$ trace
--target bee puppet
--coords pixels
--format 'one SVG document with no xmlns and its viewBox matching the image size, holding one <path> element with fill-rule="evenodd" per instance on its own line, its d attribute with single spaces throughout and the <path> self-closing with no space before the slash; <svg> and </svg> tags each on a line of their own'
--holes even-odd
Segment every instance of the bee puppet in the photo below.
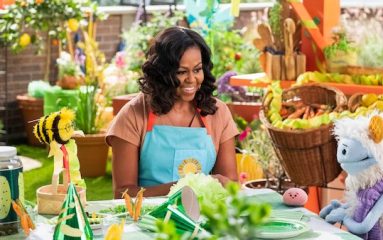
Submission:
<svg viewBox="0 0 383 240">
<path fill-rule="evenodd" d="M 80 169 L 79 161 L 77 157 L 77 147 L 75 141 L 71 138 L 74 134 L 74 123 L 75 115 L 73 111 L 64 107 L 60 112 L 54 112 L 39 119 L 33 130 L 35 137 L 41 142 L 49 145 L 50 149 L 48 157 L 54 156 L 54 169 L 52 179 L 52 185 L 57 186 L 59 179 L 59 175 L 63 170 L 63 181 L 66 188 L 69 181 L 77 185 L 85 187 L 84 181 L 81 177 L 79 167 Z"/>
</svg>

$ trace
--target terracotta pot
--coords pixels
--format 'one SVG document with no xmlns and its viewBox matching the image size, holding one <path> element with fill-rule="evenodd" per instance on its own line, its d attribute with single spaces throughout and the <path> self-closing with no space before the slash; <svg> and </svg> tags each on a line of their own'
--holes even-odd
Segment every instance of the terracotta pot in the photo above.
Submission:
<svg viewBox="0 0 383 240">
<path fill-rule="evenodd" d="M 122 107 L 136 96 L 139 94 L 137 93 L 132 93 L 127 95 L 117 96 L 112 99 L 113 114 L 115 117 Z"/>
<path fill-rule="evenodd" d="M 19 104 L 19 108 L 21 109 L 24 122 L 25 130 L 27 135 L 28 143 L 29 145 L 38 146 L 45 146 L 44 144 L 40 143 L 34 135 L 33 132 L 33 127 L 37 122 L 35 121 L 43 116 L 44 100 L 42 99 L 32 97 L 25 95 L 20 95 L 16 97 Z"/>
<path fill-rule="evenodd" d="M 78 149 L 77 155 L 79 159 L 80 165 L 80 170 L 82 177 L 95 177 L 104 176 L 106 171 L 106 166 L 108 154 L 108 150 L 109 148 L 105 141 L 105 136 L 104 132 L 99 134 L 88 134 L 83 137 L 72 137 L 75 139 L 77 146 L 77 151 Z"/>
<path fill-rule="evenodd" d="M 247 121 L 250 122 L 255 119 L 259 119 L 259 113 L 262 104 L 258 102 L 234 102 L 230 103 L 226 103 L 229 108 L 233 116 L 239 116 L 243 118 Z"/>
<path fill-rule="evenodd" d="M 80 85 L 84 83 L 84 81 L 81 77 L 73 76 L 63 76 L 57 83 L 57 85 L 61 87 L 63 89 L 75 89 L 79 87 Z"/>
</svg>

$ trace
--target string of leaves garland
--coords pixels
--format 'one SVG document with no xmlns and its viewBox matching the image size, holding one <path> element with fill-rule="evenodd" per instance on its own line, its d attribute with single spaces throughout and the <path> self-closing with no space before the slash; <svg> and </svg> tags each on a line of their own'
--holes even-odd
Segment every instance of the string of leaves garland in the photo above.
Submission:
<svg viewBox="0 0 383 240">
<path fill-rule="evenodd" d="M 267 204 L 258 204 L 243 195 L 239 192 L 240 186 L 235 183 L 229 183 L 226 188 L 227 188 L 229 195 L 226 200 L 217 201 L 215 205 L 209 206 L 201 205 L 201 212 L 206 221 L 201 226 L 208 232 L 201 232 L 195 237 L 198 239 L 212 240 L 221 239 L 227 239 L 242 240 L 253 239 L 255 235 L 256 227 L 265 222 L 271 212 L 271 207 Z M 172 220 L 165 222 L 158 220 L 156 223 L 156 240 L 191 239 L 191 233 L 187 232 L 182 235 L 178 233 L 175 225 Z"/>
<path fill-rule="evenodd" d="M 57 44 L 58 42 L 66 44 L 66 25 L 68 20 L 79 21 L 83 18 L 83 9 L 89 7 L 94 8 L 95 4 L 88 0 L 76 1 L 78 0 L 66 0 L 62 1 L 56 0 L 16 0 L 14 4 L 7 6 L 5 12 L 0 19 L 0 37 L 3 44 L 9 44 L 14 53 L 18 53 L 24 49 L 30 44 L 37 46 L 36 53 L 41 54 L 44 50 L 46 53 L 44 80 L 48 80 L 49 76 L 50 62 L 51 56 L 50 47 L 52 43 Z"/>
</svg>

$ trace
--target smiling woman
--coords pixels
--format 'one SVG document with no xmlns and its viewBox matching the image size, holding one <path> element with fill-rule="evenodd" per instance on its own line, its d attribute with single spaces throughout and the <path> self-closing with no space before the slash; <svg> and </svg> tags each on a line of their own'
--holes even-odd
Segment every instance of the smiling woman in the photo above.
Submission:
<svg viewBox="0 0 383 240">
<path fill-rule="evenodd" d="M 121 193 L 128 187 L 130 193 L 135 194 L 143 185 L 146 189 L 145 196 L 166 195 L 171 185 L 179 179 L 189 173 L 198 173 L 213 174 L 223 185 L 230 180 L 236 180 L 236 169 L 234 139 L 238 132 L 229 110 L 225 104 L 212 96 L 215 80 L 211 73 L 212 65 L 210 57 L 210 50 L 201 36 L 197 33 L 189 29 L 177 27 L 171 27 L 158 34 L 154 40 L 149 50 L 147 60 L 142 67 L 144 76 L 140 81 L 140 86 L 142 93 L 128 103 L 118 114 L 111 125 L 106 138 L 107 143 L 112 146 L 113 154 L 113 176 L 115 197 L 121 197 Z"/>
</svg>

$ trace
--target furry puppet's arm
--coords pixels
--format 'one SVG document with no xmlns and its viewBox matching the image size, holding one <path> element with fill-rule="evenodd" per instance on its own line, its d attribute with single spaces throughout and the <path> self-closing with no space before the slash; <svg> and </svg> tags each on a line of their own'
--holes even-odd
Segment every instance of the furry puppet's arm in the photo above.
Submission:
<svg viewBox="0 0 383 240">
<path fill-rule="evenodd" d="M 383 214 L 383 196 L 380 196 L 380 197 L 366 217 L 362 222 L 357 222 L 350 217 L 349 216 L 345 216 L 343 220 L 343 224 L 347 227 L 349 231 L 355 234 L 363 234 L 369 232 L 372 228 L 379 220 L 379 219 Z"/>
<path fill-rule="evenodd" d="M 327 222 L 332 223 L 343 220 L 343 210 L 348 208 L 349 206 L 349 204 L 342 204 L 340 201 L 336 200 L 332 200 L 330 204 L 329 204 L 320 211 L 319 216 L 327 221 Z M 339 209 L 341 210 L 336 210 Z"/>
</svg>

